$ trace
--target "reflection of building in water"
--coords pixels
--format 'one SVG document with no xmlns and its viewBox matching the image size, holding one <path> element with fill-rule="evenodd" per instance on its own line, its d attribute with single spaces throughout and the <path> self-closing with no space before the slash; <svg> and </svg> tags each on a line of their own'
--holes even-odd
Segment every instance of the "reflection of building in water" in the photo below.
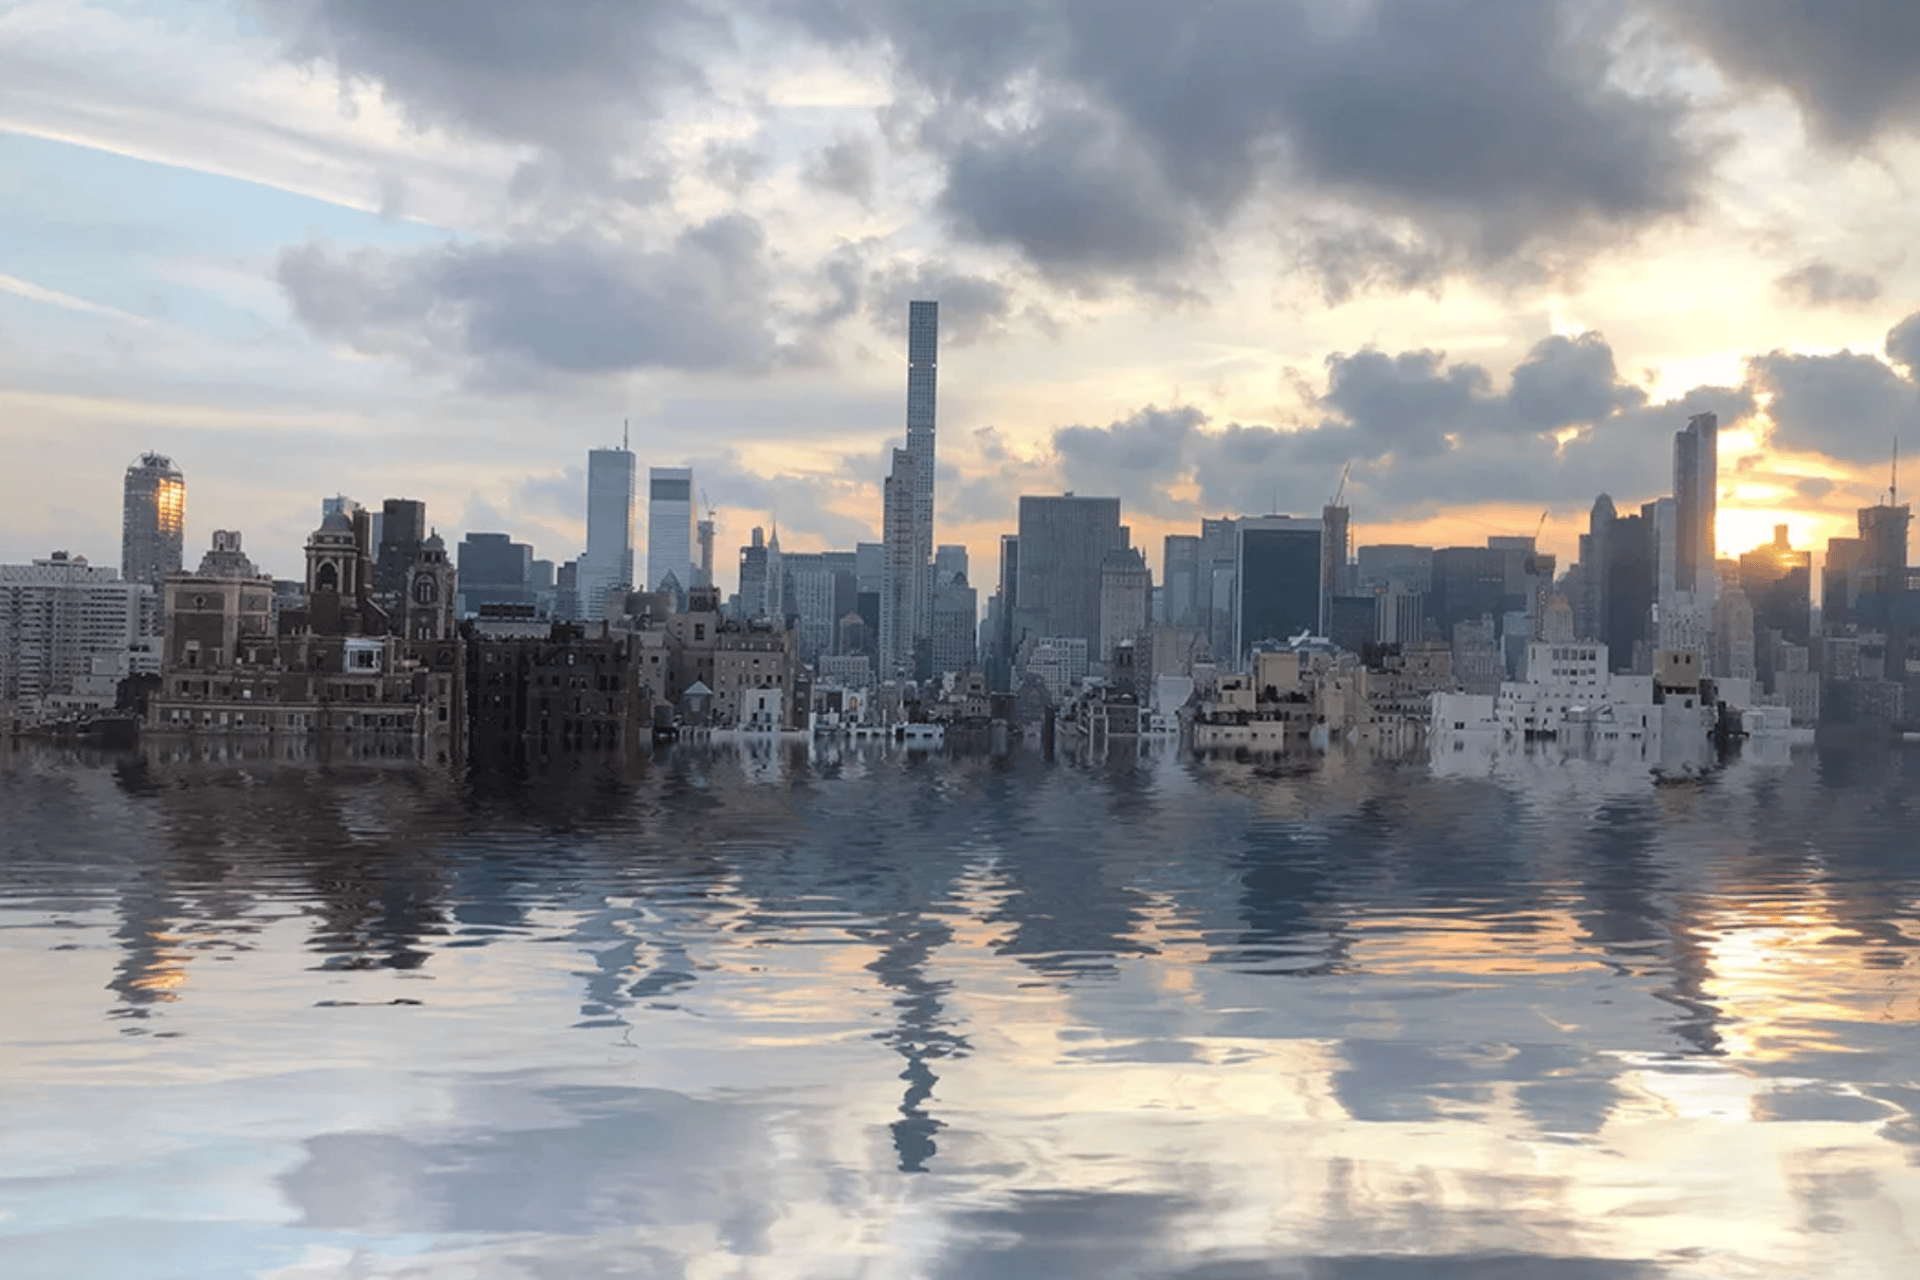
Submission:
<svg viewBox="0 0 1920 1280">
<path fill-rule="evenodd" d="M 403 735 L 442 755 L 456 754 L 465 740 L 464 654 L 454 623 L 455 573 L 437 533 L 422 541 L 405 574 L 405 594 L 397 615 L 374 602 L 371 516 L 365 511 L 332 510 L 308 541 L 305 607 L 283 610 L 271 628 L 272 581 L 254 572 L 235 533 L 219 533 L 198 574 L 171 574 L 161 686 L 149 702 L 148 728 L 159 733 L 292 736 L 354 733 Z"/>
<path fill-rule="evenodd" d="M 459 813 L 455 778 L 445 770 L 424 767 L 416 754 L 368 759 L 356 750 L 371 743 L 314 737 L 293 742 L 306 759 L 289 763 L 278 756 L 285 744 L 264 736 L 181 738 L 149 745 L 123 769 L 120 782 L 156 808 L 164 841 L 121 899 L 123 960 L 114 987 L 128 1006 L 138 1008 L 179 998 L 195 965 L 263 945 L 250 923 L 262 900 L 299 902 L 310 924 L 309 947 L 325 954 L 324 968 L 418 968 L 427 961 L 432 939 L 448 932 L 448 861 L 441 851 L 450 813 Z M 244 793 L 227 784 L 244 777 Z"/>
</svg>

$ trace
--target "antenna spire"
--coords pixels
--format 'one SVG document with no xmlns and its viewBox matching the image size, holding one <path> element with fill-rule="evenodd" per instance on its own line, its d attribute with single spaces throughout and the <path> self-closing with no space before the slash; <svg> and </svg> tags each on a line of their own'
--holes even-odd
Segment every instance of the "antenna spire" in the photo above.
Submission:
<svg viewBox="0 0 1920 1280">
<path fill-rule="evenodd" d="M 623 442 L 622 447 L 624 452 L 629 449 L 630 435 L 630 420 L 623 417 Z"/>
<path fill-rule="evenodd" d="M 1898 442 L 1898 429 L 1894 433 L 1890 476 L 1889 501 L 1889 506 L 1897 506 Z"/>
</svg>

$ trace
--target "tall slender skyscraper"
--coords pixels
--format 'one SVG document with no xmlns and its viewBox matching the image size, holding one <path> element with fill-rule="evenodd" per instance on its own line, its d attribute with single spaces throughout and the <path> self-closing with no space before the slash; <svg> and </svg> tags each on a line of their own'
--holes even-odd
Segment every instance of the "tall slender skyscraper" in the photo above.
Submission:
<svg viewBox="0 0 1920 1280">
<path fill-rule="evenodd" d="M 1692 416 L 1687 427 L 1675 434 L 1673 494 L 1678 510 L 1674 586 L 1676 591 L 1692 593 L 1696 606 L 1710 614 L 1718 590 L 1716 533 L 1717 503 L 1717 416 L 1711 412 Z"/>
<path fill-rule="evenodd" d="M 907 426 L 907 451 L 912 455 L 914 466 L 913 537 L 915 558 L 924 567 L 933 559 L 934 525 L 938 335 L 938 303 L 934 301 L 913 301 L 909 303 Z M 923 640 L 931 635 L 931 573 L 920 571 L 914 603 L 913 638 Z"/>
<path fill-rule="evenodd" d="M 166 573 L 181 571 L 183 552 L 185 484 L 181 473 L 167 456 L 147 452 L 126 468 L 123 501 L 123 544 L 121 574 L 124 581 L 146 583 L 158 590 Z"/>
<path fill-rule="evenodd" d="M 649 490 L 646 588 L 657 592 L 670 574 L 674 578 L 682 594 L 695 585 L 693 477 L 689 468 L 655 467 L 650 469 Z"/>
<path fill-rule="evenodd" d="M 879 617 L 879 673 L 883 679 L 915 674 L 915 613 L 919 601 L 929 597 L 925 584 L 929 568 L 928 560 L 918 555 L 917 526 L 918 469 L 911 449 L 894 449 L 891 472 L 883 484 L 883 554 Z"/>
<path fill-rule="evenodd" d="M 578 571 L 578 588 L 584 617 L 591 622 L 603 619 L 609 590 L 633 586 L 633 496 L 635 472 L 634 455 L 625 448 L 589 450 L 587 522 L 587 547 Z"/>
</svg>

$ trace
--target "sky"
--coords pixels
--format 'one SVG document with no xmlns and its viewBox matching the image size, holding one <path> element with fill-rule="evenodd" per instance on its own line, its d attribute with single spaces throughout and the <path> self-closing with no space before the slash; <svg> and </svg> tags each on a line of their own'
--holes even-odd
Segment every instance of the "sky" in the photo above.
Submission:
<svg viewBox="0 0 1920 1280">
<path fill-rule="evenodd" d="M 189 565 L 217 528 L 239 529 L 263 570 L 294 577 L 324 496 L 421 498 L 443 536 L 503 529 L 556 561 L 583 550 L 584 454 L 630 430 L 639 465 L 690 465 L 717 515 L 720 581 L 754 525 L 775 525 L 789 551 L 875 539 L 888 449 L 904 441 L 906 302 L 942 303 L 936 540 L 969 545 L 975 584 L 989 584 L 1020 493 L 1115 494 L 1156 572 L 1161 538 L 1215 514 L 1314 513 L 1345 480 L 1356 542 L 1481 543 L 1488 534 L 1534 533 L 1567 563 L 1596 494 L 1627 508 L 1671 489 L 1671 436 L 1696 411 L 1721 417 L 1721 552 L 1751 549 L 1783 521 L 1801 546 L 1851 531 L 1854 509 L 1885 498 L 1894 439 L 1920 418 L 1920 259 L 1910 252 L 1920 160 L 1920 7 L 1869 0 L 903 0 L 408 0 L 13 0 L 0 25 L 0 562 L 65 550 L 115 564 L 123 468 L 146 449 L 169 454 L 186 476 Z"/>
</svg>

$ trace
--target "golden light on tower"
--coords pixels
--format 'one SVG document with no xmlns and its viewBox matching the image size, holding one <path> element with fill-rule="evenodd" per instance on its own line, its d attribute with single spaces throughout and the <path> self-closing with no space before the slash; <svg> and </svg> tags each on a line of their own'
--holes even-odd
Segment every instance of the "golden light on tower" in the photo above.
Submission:
<svg viewBox="0 0 1920 1280">
<path fill-rule="evenodd" d="M 164 478 L 158 481 L 155 495 L 157 528 L 163 534 L 177 534 L 182 532 L 184 521 L 184 484 L 180 479 Z"/>
</svg>

